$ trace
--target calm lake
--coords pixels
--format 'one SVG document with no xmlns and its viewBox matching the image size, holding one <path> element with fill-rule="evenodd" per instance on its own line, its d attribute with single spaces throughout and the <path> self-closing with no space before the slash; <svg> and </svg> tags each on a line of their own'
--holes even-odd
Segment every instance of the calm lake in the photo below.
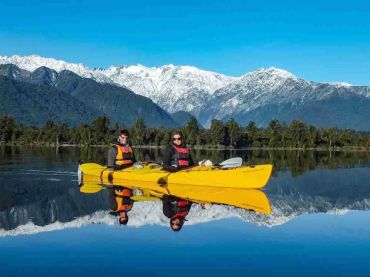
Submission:
<svg viewBox="0 0 370 277">
<path fill-rule="evenodd" d="M 107 148 L 39 148 L 1 147 L 0 154 L 0 276 L 16 275 L 20 276 L 41 274 L 55 276 L 115 274 L 154 276 L 204 275 L 221 276 L 229 275 L 244 276 L 254 273 L 262 275 L 323 275 L 327 276 L 350 275 L 370 275 L 370 152 L 266 151 L 192 151 L 194 160 L 198 161 L 206 158 L 218 163 L 231 157 L 242 157 L 246 164 L 272 163 L 274 167 L 272 176 L 263 190 L 267 196 L 271 207 L 271 214 L 264 214 L 226 205 L 207 205 L 193 204 L 184 226 L 180 232 L 173 232 L 169 226 L 169 220 L 163 214 L 161 201 L 139 201 L 134 203 L 127 226 L 119 225 L 116 217 L 110 215 L 108 189 L 103 189 L 95 193 L 81 193 L 77 181 L 77 169 L 78 161 L 105 163 Z M 161 161 L 161 149 L 136 149 L 136 159 L 143 161 Z"/>
</svg>

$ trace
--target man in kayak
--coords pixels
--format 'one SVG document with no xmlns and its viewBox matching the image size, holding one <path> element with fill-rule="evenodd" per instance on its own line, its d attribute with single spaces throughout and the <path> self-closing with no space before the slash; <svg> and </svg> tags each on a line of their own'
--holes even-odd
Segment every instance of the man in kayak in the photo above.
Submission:
<svg viewBox="0 0 370 277">
<path fill-rule="evenodd" d="M 108 161 L 107 166 L 109 170 L 118 170 L 131 166 L 135 161 L 135 159 L 132 147 L 129 144 L 129 134 L 128 130 L 121 130 L 116 144 L 112 145 L 108 153 Z"/>
<path fill-rule="evenodd" d="M 109 189 L 109 199 L 111 212 L 109 213 L 118 217 L 118 220 L 120 224 L 125 225 L 128 223 L 128 213 L 132 208 L 134 202 L 131 198 L 133 195 L 132 189 L 122 187 L 118 187 L 113 189 Z"/>
<path fill-rule="evenodd" d="M 170 226 L 173 231 L 176 232 L 180 231 L 186 219 L 185 219 L 189 212 L 192 204 L 192 202 L 178 198 L 174 196 L 169 195 L 165 195 L 162 197 L 163 209 L 163 213 L 166 217 L 170 218 Z"/>
<path fill-rule="evenodd" d="M 189 148 L 187 148 L 183 135 L 180 131 L 174 131 L 171 136 L 171 141 L 169 146 L 164 150 L 163 161 L 163 167 L 171 172 L 173 171 L 175 172 L 179 170 L 187 168 L 195 164 L 192 159 Z"/>
</svg>

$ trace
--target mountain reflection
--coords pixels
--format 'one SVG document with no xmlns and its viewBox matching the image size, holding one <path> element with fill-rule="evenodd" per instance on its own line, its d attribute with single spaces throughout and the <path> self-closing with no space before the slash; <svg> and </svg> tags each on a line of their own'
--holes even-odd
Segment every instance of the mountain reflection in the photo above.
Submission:
<svg viewBox="0 0 370 277">
<path fill-rule="evenodd" d="M 293 152 L 262 152 L 255 153 L 247 159 L 261 162 L 274 160 L 276 171 L 263 191 L 255 190 L 241 190 L 229 188 L 219 189 L 208 187 L 199 188 L 186 186 L 168 187 L 168 191 L 149 183 L 136 184 L 131 187 L 125 184 L 132 192 L 133 205 L 127 214 L 129 219 L 126 228 L 148 225 L 160 225 L 169 228 L 173 212 L 164 211 L 163 199 L 169 196 L 174 197 L 165 199 L 168 203 L 184 200 L 191 202 L 190 211 L 186 215 L 182 232 L 186 232 L 186 227 L 195 224 L 234 217 L 253 224 L 270 227 L 283 224 L 288 221 L 307 213 L 327 213 L 342 214 L 351 210 L 370 210 L 370 174 L 368 153 L 333 154 L 332 158 L 319 153 L 303 152 L 301 154 Z M 112 188 L 108 188 L 97 183 L 86 183 L 81 188 L 77 187 L 76 161 L 87 152 L 92 158 L 104 156 L 103 150 L 96 151 L 80 149 L 74 150 L 70 148 L 56 152 L 33 150 L 18 152 L 12 148 L 1 152 L 0 169 L 0 236 L 27 234 L 94 224 L 118 225 L 117 215 L 111 215 Z M 213 155 L 222 155 L 222 157 L 213 157 L 221 160 L 230 157 L 214 150 Z M 157 159 L 156 154 L 151 152 L 149 159 Z M 149 152 L 142 151 L 144 157 Z"/>
<path fill-rule="evenodd" d="M 164 189 L 156 183 L 148 182 L 142 182 L 140 187 L 125 185 L 126 186 L 113 185 L 109 185 L 108 190 L 110 197 L 110 204 L 112 212 L 118 217 L 118 222 L 122 223 L 122 216 L 127 219 L 129 213 L 136 202 L 143 201 L 162 201 L 163 213 L 169 220 L 171 228 L 174 222 L 178 220 L 182 226 L 193 204 L 199 205 L 202 209 L 206 209 L 213 205 L 227 205 L 243 209 L 249 212 L 257 212 L 265 214 L 271 214 L 270 204 L 266 195 L 263 191 L 252 189 L 221 188 L 217 187 L 205 187 L 185 185 L 170 185 Z M 85 182 L 81 186 L 80 191 L 84 193 L 96 193 L 107 188 L 106 185 L 95 182 Z"/>
</svg>

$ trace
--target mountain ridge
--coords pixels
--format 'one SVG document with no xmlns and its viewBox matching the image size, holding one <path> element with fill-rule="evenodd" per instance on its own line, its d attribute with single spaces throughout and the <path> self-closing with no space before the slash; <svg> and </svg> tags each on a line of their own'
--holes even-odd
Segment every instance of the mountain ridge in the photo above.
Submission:
<svg viewBox="0 0 370 277">
<path fill-rule="evenodd" d="M 22 57 L 17 55 L 9 57 L 0 57 L 0 63 L 11 62 L 24 69 L 36 69 L 43 65 L 59 72 L 67 69 L 82 77 L 95 80 L 99 83 L 117 85 L 131 90 L 140 95 L 146 96 L 168 112 L 173 113 L 183 111 L 193 114 L 203 126 L 209 127 L 212 119 L 228 120 L 230 118 L 236 118 L 241 125 L 246 125 L 252 117 L 259 127 L 265 127 L 271 119 L 279 119 L 288 123 L 294 119 L 299 119 L 309 124 L 323 123 L 319 127 L 327 127 L 350 128 L 360 130 L 370 130 L 370 124 L 361 123 L 369 117 L 367 111 L 370 101 L 370 86 L 355 86 L 344 82 L 328 83 L 309 81 L 304 80 L 285 70 L 276 67 L 262 68 L 245 74 L 239 77 L 228 76 L 215 72 L 202 70 L 193 66 L 178 66 L 171 64 L 158 67 L 149 67 L 141 65 L 121 66 L 111 66 L 104 69 L 91 69 L 81 64 L 75 64 L 48 58 L 44 58 L 36 55 Z M 350 122 L 360 122 L 361 124 L 357 126 Z M 329 110 L 337 114 L 328 114 Z M 327 115 L 326 120 L 319 120 Z M 271 111 L 268 107 L 274 107 Z M 259 114 L 258 117 L 252 113 Z M 338 117 L 338 121 L 333 120 Z"/>
<path fill-rule="evenodd" d="M 123 126 L 132 125 L 138 117 L 143 117 L 147 124 L 154 127 L 163 126 L 175 127 L 179 124 L 164 110 L 147 98 L 136 94 L 130 90 L 110 83 L 99 83 L 92 79 L 82 77 L 69 70 L 63 70 L 59 72 L 43 66 L 36 69 L 32 72 L 21 69 L 15 65 L 9 64 L 2 64 L 0 68 L 2 94 L 3 100 L 0 105 L 0 113 L 8 115 L 13 115 L 19 123 L 42 125 L 48 120 L 70 124 L 74 126 L 80 123 L 89 123 L 97 116 L 107 116 L 113 124 L 117 123 Z M 27 114 L 35 115 L 32 120 L 27 119 Z"/>
</svg>

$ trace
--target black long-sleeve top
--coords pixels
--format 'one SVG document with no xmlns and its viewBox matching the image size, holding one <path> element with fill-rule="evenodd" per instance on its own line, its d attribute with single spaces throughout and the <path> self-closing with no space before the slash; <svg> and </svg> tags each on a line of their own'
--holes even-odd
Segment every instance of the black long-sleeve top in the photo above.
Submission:
<svg viewBox="0 0 370 277">
<path fill-rule="evenodd" d="M 171 218 L 176 215 L 179 211 L 178 203 L 181 199 L 174 196 L 168 195 L 164 195 L 162 199 L 163 209 L 163 213 L 167 218 Z M 192 202 L 188 202 L 188 204 L 184 209 L 188 211 L 189 212 L 192 205 Z"/>
<path fill-rule="evenodd" d="M 173 166 L 172 165 L 173 161 L 177 154 L 176 150 L 173 146 L 169 145 L 165 148 L 165 149 L 163 153 L 163 166 L 168 168 Z M 189 166 L 195 165 L 194 164 L 194 162 L 189 152 Z"/>
</svg>

